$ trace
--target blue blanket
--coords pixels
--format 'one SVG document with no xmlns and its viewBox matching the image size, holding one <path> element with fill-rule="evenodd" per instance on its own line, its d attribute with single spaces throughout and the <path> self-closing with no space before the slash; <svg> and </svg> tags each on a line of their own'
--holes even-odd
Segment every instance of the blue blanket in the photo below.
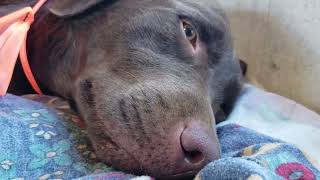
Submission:
<svg viewBox="0 0 320 180">
<path fill-rule="evenodd" d="M 150 177 L 136 177 L 120 172 L 116 172 L 111 168 L 99 162 L 94 153 L 87 138 L 85 130 L 81 128 L 81 124 L 77 117 L 71 112 L 66 104 L 62 103 L 55 109 L 51 108 L 57 100 L 57 98 L 42 97 L 37 101 L 44 101 L 43 99 L 49 98 L 46 105 L 11 95 L 0 97 L 0 180 L 29 180 L 40 179 L 42 180 L 57 179 L 102 180 L 122 180 L 135 178 L 138 179 L 153 179 Z M 256 132 L 247 128 L 238 125 L 233 122 L 220 125 L 218 128 L 218 133 L 222 149 L 222 159 L 211 163 L 206 167 L 197 175 L 196 179 L 293 179 L 320 179 L 319 166 L 314 158 L 309 156 L 295 145 Z"/>
<path fill-rule="evenodd" d="M 222 147 L 223 156 L 220 160 L 213 162 L 201 171 L 198 175 L 200 179 L 249 179 L 247 180 L 256 179 L 269 179 L 274 180 L 278 179 L 297 180 L 295 179 L 304 180 L 320 179 L 320 174 L 319 170 L 314 162 L 314 160 L 293 145 L 263 135 L 237 125 L 228 124 L 230 125 L 225 125 L 218 128 L 218 132 Z"/>
</svg>

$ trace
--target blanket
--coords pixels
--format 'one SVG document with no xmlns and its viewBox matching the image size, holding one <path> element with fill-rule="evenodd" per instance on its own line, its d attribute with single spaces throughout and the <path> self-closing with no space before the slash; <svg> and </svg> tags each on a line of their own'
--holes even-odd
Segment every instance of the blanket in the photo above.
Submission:
<svg viewBox="0 0 320 180">
<path fill-rule="evenodd" d="M 222 151 L 222 158 L 209 164 L 197 175 L 196 179 L 302 179 L 320 179 L 320 168 L 318 161 L 320 156 L 319 141 L 316 137 L 320 137 L 319 126 L 320 119 L 318 115 L 296 104 L 292 107 L 286 99 L 281 100 L 283 107 L 275 108 L 279 103 L 275 104 L 272 99 L 279 99 L 283 97 L 269 98 L 274 95 L 267 93 L 248 85 L 237 103 L 235 110 L 227 121 L 219 125 L 217 129 Z M 95 155 L 79 118 L 70 109 L 67 103 L 56 97 L 29 95 L 23 98 L 11 95 L 0 97 L 0 124 L 1 128 L 0 135 L 0 179 L 20 180 L 39 179 L 43 180 L 56 179 L 101 180 L 153 179 L 147 176 L 138 177 L 117 171 L 100 162 Z M 289 107 L 292 111 L 285 111 L 284 107 Z M 257 105 L 257 96 L 262 100 Z M 288 133 L 294 130 L 299 130 L 292 134 Z M 307 116 L 308 120 L 300 120 Z M 294 116 L 296 111 L 301 112 Z M 276 125 L 279 121 L 281 125 Z"/>
<path fill-rule="evenodd" d="M 238 100 L 234 109 L 227 121 L 223 122 L 218 126 L 235 123 L 254 130 L 258 132 L 284 141 L 295 145 L 300 149 L 307 151 L 311 155 L 316 158 L 317 161 L 320 162 L 320 115 L 310 110 L 294 101 L 272 93 L 264 91 L 248 84 L 244 88 L 242 94 Z"/>
</svg>

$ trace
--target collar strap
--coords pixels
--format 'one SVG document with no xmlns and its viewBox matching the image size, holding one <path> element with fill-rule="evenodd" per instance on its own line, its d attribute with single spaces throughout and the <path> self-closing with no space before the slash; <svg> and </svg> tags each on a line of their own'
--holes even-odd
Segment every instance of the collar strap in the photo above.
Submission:
<svg viewBox="0 0 320 180">
<path fill-rule="evenodd" d="M 44 5 L 47 0 L 38 0 L 38 1 L 33 8 L 29 7 L 24 8 L 9 14 L 0 18 L 0 83 L 0 96 L 5 95 L 7 91 L 11 81 L 16 61 L 19 55 L 23 70 L 28 80 L 32 87 L 38 94 L 43 94 L 39 87 L 34 77 L 30 67 L 27 55 L 26 49 L 26 45 L 27 35 L 31 25 L 34 21 L 34 17 L 40 8 Z"/>
</svg>

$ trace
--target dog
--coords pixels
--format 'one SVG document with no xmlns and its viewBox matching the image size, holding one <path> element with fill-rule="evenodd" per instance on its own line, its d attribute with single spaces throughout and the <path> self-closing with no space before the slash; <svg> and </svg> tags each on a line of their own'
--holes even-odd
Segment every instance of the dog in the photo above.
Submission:
<svg viewBox="0 0 320 180">
<path fill-rule="evenodd" d="M 232 39 L 226 15 L 215 0 L 89 0 L 49 0 L 37 15 L 28 35 L 27 47 L 30 64 L 36 79 L 43 91 L 47 94 L 64 97 L 76 109 L 87 126 L 88 134 L 97 155 L 103 162 L 120 170 L 139 175 L 149 175 L 162 179 L 175 179 L 192 177 L 208 163 L 220 158 L 220 148 L 215 129 L 216 122 L 224 119 L 230 112 L 243 84 L 242 73 L 239 62 L 234 54 Z M 18 64 L 15 69 L 14 75 L 8 91 L 16 95 L 33 93 Z M 35 4 L 35 0 L 3 0 L 0 4 L 0 16 L 22 7 Z"/>
</svg>

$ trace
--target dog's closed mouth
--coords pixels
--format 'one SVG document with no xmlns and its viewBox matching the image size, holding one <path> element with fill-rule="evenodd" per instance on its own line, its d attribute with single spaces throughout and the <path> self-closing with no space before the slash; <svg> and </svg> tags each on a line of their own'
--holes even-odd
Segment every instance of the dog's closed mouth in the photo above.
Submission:
<svg viewBox="0 0 320 180">
<path fill-rule="evenodd" d="M 175 174 L 173 175 L 163 176 L 158 179 L 162 180 L 160 179 L 165 180 L 178 180 L 176 179 L 186 180 L 193 179 L 200 170 L 199 168 L 199 171 L 191 170 L 193 171 L 188 171 L 181 173 Z"/>
</svg>

